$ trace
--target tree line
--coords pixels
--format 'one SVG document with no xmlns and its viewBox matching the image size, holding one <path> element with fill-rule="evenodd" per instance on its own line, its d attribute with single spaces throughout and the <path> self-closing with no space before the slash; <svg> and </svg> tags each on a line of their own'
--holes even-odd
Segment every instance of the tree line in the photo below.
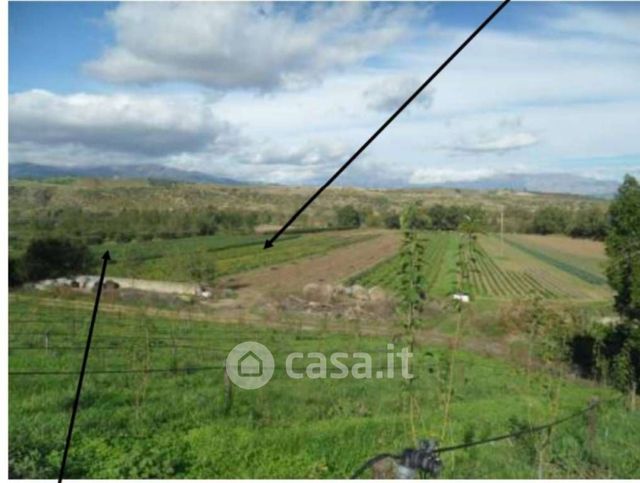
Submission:
<svg viewBox="0 0 640 483">
<path fill-rule="evenodd" d="M 333 226 L 344 228 L 357 228 L 361 226 L 395 229 L 402 227 L 415 230 L 459 231 L 463 225 L 471 220 L 481 231 L 500 231 L 502 221 L 506 232 L 541 234 L 563 234 L 578 238 L 587 238 L 604 241 L 610 224 L 608 211 L 603 207 L 586 204 L 574 210 L 554 205 L 546 206 L 533 210 L 512 206 L 506 207 L 501 221 L 499 212 L 475 205 L 439 204 L 424 206 L 417 202 L 408 206 L 401 212 L 390 211 L 377 214 L 368 209 L 358 209 L 350 204 L 335 209 L 335 220 Z"/>
</svg>

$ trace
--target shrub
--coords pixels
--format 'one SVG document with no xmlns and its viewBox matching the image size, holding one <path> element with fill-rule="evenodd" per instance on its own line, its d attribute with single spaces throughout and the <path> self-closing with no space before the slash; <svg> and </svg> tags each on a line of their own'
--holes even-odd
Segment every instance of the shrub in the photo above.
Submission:
<svg viewBox="0 0 640 483">
<path fill-rule="evenodd" d="M 336 218 L 337 226 L 341 228 L 358 228 L 361 224 L 361 218 L 359 213 L 354 207 L 350 205 L 345 206 L 341 207 L 336 210 Z"/>
<path fill-rule="evenodd" d="M 13 258 L 9 258 L 8 276 L 9 280 L 9 287 L 15 287 L 21 285 L 23 282 L 23 277 L 21 264 L 19 259 Z"/>
<path fill-rule="evenodd" d="M 569 224 L 570 214 L 565 209 L 554 206 L 548 206 L 536 211 L 532 224 L 531 230 L 533 233 L 545 235 L 552 234 L 565 233 Z"/>
<path fill-rule="evenodd" d="M 89 266 L 89 250 L 85 244 L 64 238 L 42 238 L 31 241 L 22 259 L 26 280 L 36 280 L 59 277 L 84 272 Z"/>
<path fill-rule="evenodd" d="M 387 214 L 384 218 L 384 226 L 389 229 L 399 229 L 401 225 L 400 222 L 400 218 L 398 214 L 396 213 L 389 213 L 391 214 Z"/>
</svg>

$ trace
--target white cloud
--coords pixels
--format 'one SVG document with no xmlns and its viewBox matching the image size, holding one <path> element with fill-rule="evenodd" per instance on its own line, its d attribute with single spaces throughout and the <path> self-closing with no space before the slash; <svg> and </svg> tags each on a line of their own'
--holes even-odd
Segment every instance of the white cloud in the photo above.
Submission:
<svg viewBox="0 0 640 483">
<path fill-rule="evenodd" d="M 390 114 L 402 105 L 407 99 L 425 81 L 414 76 L 395 76 L 374 83 L 363 92 L 368 107 L 371 109 L 389 113 Z M 433 90 L 425 90 L 412 102 L 411 107 L 419 106 L 424 109 L 428 109 L 431 105 L 433 101 Z"/>
<path fill-rule="evenodd" d="M 240 179 L 291 184 L 320 183 L 330 176 L 443 60 L 466 37 L 474 25 L 454 26 L 435 16 L 437 28 L 430 22 L 414 22 L 414 6 L 369 4 L 198 4 L 122 3 L 110 15 L 117 36 L 115 45 L 87 67 L 95 76 L 118 83 L 174 83 L 136 89 L 136 93 L 152 91 L 154 95 L 68 95 L 26 93 L 10 96 L 11 160 L 41 160 L 52 163 L 105 163 L 115 159 L 138 163 L 141 156 L 169 165 Z M 433 83 L 410 110 L 402 114 L 339 179 L 338 183 L 375 186 L 466 180 L 512 172 L 517 165 L 521 172 L 555 172 L 592 173 L 586 169 L 597 165 L 599 177 L 616 176 L 634 166 L 613 166 L 614 160 L 623 157 L 637 167 L 640 150 L 640 50 L 635 43 L 637 15 L 628 8 L 549 4 L 537 17 L 531 6 L 513 4 L 529 13 L 527 28 L 511 29 L 508 23 L 490 25 Z M 175 95 L 194 91 L 221 94 L 213 100 L 202 95 Z M 216 91 L 183 84 L 181 80 L 213 87 Z"/>
<path fill-rule="evenodd" d="M 80 93 L 64 96 L 41 90 L 35 90 L 11 95 L 9 99 L 10 142 L 14 144 L 41 145 L 47 147 L 69 145 L 97 151 L 125 153 L 144 156 L 161 156 L 186 152 L 203 151 L 230 135 L 230 127 L 215 117 L 210 106 L 192 97 L 166 97 L 119 94 L 109 95 L 97 95 Z"/>
<path fill-rule="evenodd" d="M 574 5 L 565 8 L 565 12 L 560 12 L 552 18 L 548 19 L 549 26 L 561 32 L 577 35 L 594 35 L 611 40 L 640 44 L 640 13 L 630 1 L 630 5 L 616 4 L 617 13 L 613 13 L 603 8 L 586 7 L 579 5 Z"/>
<path fill-rule="evenodd" d="M 521 149 L 538 143 L 538 138 L 531 133 L 525 132 L 515 132 L 501 135 L 482 138 L 467 142 L 463 142 L 450 146 L 449 149 L 453 151 L 457 151 L 480 154 L 487 153 L 505 153 L 517 149 Z"/>
<path fill-rule="evenodd" d="M 484 168 L 469 168 L 461 166 L 457 168 L 419 168 L 412 173 L 409 179 L 409 183 L 415 185 L 425 185 L 445 183 L 450 182 L 471 181 L 492 176 L 496 174 L 496 170 Z"/>
<path fill-rule="evenodd" d="M 403 6 L 381 5 L 374 7 L 360 2 L 329 4 L 298 5 L 255 3 L 140 3 L 121 3 L 108 17 L 116 31 L 117 45 L 108 49 L 102 58 L 87 64 L 87 71 L 99 78 L 116 83 L 151 83 L 169 81 L 188 81 L 220 89 L 255 88 L 265 91 L 284 86 L 295 86 L 318 80 L 328 72 L 358 63 L 375 54 L 380 54 L 384 48 L 405 37 L 410 22 L 421 17 L 426 10 Z"/>
</svg>

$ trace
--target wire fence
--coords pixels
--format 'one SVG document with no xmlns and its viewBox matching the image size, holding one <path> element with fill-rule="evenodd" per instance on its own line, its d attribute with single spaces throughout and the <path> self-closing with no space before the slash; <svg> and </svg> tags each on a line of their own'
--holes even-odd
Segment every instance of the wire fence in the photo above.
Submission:
<svg viewBox="0 0 640 483">
<path fill-rule="evenodd" d="M 504 434 L 494 436 L 451 446 L 440 448 L 435 447 L 430 450 L 430 453 L 424 456 L 440 455 L 444 453 L 467 449 L 474 447 L 481 446 L 509 439 L 516 439 L 527 435 L 549 430 L 557 426 L 586 415 L 598 407 L 617 402 L 624 398 L 625 394 L 621 394 L 615 397 L 605 400 L 592 401 L 584 408 L 561 418 L 542 424 Z M 404 454 L 384 453 L 379 454 L 368 460 L 362 465 L 352 474 L 351 479 L 355 479 L 359 477 L 376 463 L 384 459 L 390 458 L 403 463 L 406 459 L 406 451 L 412 451 L 418 453 L 420 450 L 405 450 Z M 418 467 L 413 469 L 422 469 Z"/>
</svg>

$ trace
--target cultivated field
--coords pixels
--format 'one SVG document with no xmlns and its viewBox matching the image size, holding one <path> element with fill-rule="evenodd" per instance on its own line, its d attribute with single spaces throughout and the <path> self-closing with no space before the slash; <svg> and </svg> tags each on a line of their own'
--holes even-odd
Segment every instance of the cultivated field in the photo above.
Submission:
<svg viewBox="0 0 640 483">
<path fill-rule="evenodd" d="M 426 239 L 425 274 L 429 295 L 436 298 L 450 295 L 457 291 L 467 292 L 476 298 L 503 300 L 521 299 L 536 296 L 548 299 L 563 299 L 569 301 L 605 300 L 611 297 L 603 271 L 602 244 L 597 242 L 589 242 L 588 246 L 593 254 L 590 258 L 585 253 L 585 243 L 565 237 L 555 237 L 550 244 L 544 237 L 535 235 L 508 235 L 503 243 L 497 235 L 479 235 L 470 240 L 460 234 L 449 232 L 432 232 L 422 236 Z M 372 269 L 353 278 L 354 282 L 370 286 L 379 285 L 395 291 L 399 286 L 399 255 L 382 262 Z M 576 256 L 571 253 L 571 245 L 574 241 L 581 248 Z M 551 248 L 546 245 L 563 247 L 563 250 Z M 590 263 L 583 263 L 586 258 Z"/>
<path fill-rule="evenodd" d="M 376 234 L 356 231 L 340 231 L 302 235 L 286 235 L 278 240 L 278 249 L 267 251 L 262 249 L 265 239 L 265 235 L 220 235 L 186 238 L 171 240 L 135 241 L 117 244 L 112 243 L 96 246 L 92 249 L 97 259 L 108 248 L 115 262 L 109 271 L 110 275 L 144 279 L 179 281 L 183 282 L 194 281 L 194 276 L 189 270 L 194 267 L 215 264 L 216 276 L 223 276 L 253 269 L 291 262 L 295 260 L 325 253 L 337 248 L 364 241 L 376 236 Z"/>
<path fill-rule="evenodd" d="M 524 361 L 531 344 L 520 328 L 501 323 L 500 307 L 529 300 L 534 296 L 564 304 L 608 301 L 611 295 L 603 283 L 599 244 L 572 250 L 570 239 L 507 235 L 504 245 L 496 235 L 479 235 L 475 240 L 457 232 L 424 232 L 427 288 L 430 299 L 445 300 L 458 289 L 471 293 L 473 301 L 460 314 L 448 305 L 425 317 L 415 337 L 419 344 L 412 367 L 415 375 L 410 398 L 406 383 L 396 379 L 292 380 L 279 369 L 270 383 L 259 391 L 245 391 L 225 385 L 223 365 L 227 352 L 239 342 L 257 340 L 271 348 L 280 369 L 288 352 L 370 352 L 377 368 L 385 364 L 387 343 L 401 340 L 396 316 L 362 315 L 362 301 L 350 298 L 337 316 L 330 300 L 320 303 L 301 300 L 305 284 L 382 286 L 392 295 L 398 290 L 400 230 L 354 230 L 285 235 L 272 250 L 263 250 L 264 235 L 220 235 L 99 245 L 90 248 L 96 257 L 107 247 L 114 258 L 107 275 L 166 281 L 194 281 L 190 266 L 215 263 L 219 291 L 212 300 L 199 301 L 107 289 L 103 296 L 68 468 L 70 478 L 343 478 L 373 455 L 414 445 L 417 438 L 430 437 L 447 446 L 533 426 L 584 408 L 594 395 L 608 401 L 616 392 L 585 380 L 565 377 L 552 363 Z M 94 295 L 67 289 L 39 292 L 25 287 L 10 294 L 9 357 L 10 472 L 12 477 L 51 478 L 56 477 Z M 636 477 L 640 465 L 634 439 L 640 428 L 640 420 L 620 400 L 603 405 L 594 434 L 581 417 L 540 435 L 444 454 L 444 478 Z M 303 305 L 287 308 L 291 299 Z M 595 438 L 598 452 L 589 448 Z"/>
</svg>

